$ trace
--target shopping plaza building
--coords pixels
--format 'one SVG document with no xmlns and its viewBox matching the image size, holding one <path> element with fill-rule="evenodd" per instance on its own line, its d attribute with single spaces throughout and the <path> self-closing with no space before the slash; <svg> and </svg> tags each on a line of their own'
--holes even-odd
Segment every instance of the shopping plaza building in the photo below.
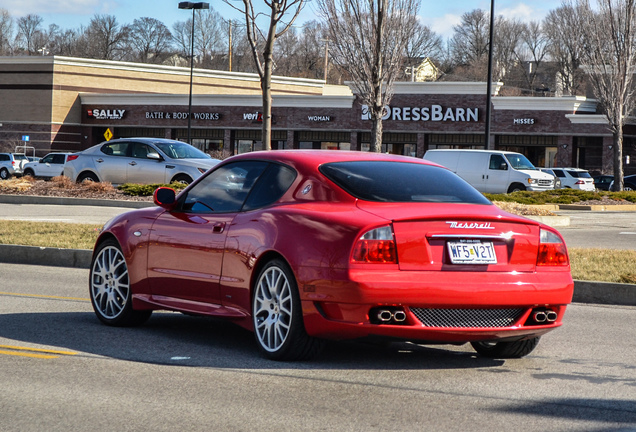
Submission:
<svg viewBox="0 0 636 432">
<path fill-rule="evenodd" d="M 210 153 L 221 152 L 226 156 L 261 149 L 261 95 L 259 78 L 255 74 L 197 69 L 193 72 L 192 106 L 189 102 L 191 70 L 187 68 L 53 56 L 49 57 L 0 57 L 0 144 L 5 148 L 22 146 L 40 156 L 52 151 L 79 151 L 111 138 L 142 136 L 188 140 L 188 116 L 190 111 L 192 144 Z M 383 151 L 422 158 L 427 149 L 444 148 L 500 149 L 522 152 L 537 166 L 581 167 L 596 173 L 612 173 L 613 160 L 612 139 L 605 117 L 599 113 L 595 100 L 584 97 L 506 97 L 497 95 L 500 84 L 493 86 L 490 142 L 485 145 L 486 83 L 464 82 L 398 82 L 383 122 Z M 286 77 L 274 77 L 272 83 L 273 98 L 272 149 L 332 149 L 364 151 L 369 149 L 371 124 L 365 107 L 347 85 L 327 85 L 324 81 Z M 625 175 L 636 173 L 636 125 L 625 126 L 624 158 Z"/>
</svg>

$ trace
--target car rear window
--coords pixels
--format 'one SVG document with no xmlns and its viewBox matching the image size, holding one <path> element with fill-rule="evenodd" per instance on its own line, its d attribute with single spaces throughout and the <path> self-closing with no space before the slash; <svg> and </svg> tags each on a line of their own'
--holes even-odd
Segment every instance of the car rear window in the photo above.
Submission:
<svg viewBox="0 0 636 432">
<path fill-rule="evenodd" d="M 491 204 L 484 196 L 457 175 L 444 168 L 416 163 L 385 161 L 353 161 L 324 164 L 320 167 L 320 171 L 331 180 L 354 197 L 367 201 L 384 202 L 426 202 Z"/>
<path fill-rule="evenodd" d="M 586 171 L 581 171 L 567 170 L 567 171 L 572 177 L 577 178 L 591 178 L 591 175 Z"/>
</svg>

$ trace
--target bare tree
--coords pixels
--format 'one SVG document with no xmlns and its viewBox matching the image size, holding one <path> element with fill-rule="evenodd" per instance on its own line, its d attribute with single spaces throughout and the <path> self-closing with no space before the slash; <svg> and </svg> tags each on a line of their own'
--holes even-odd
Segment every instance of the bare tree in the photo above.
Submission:
<svg viewBox="0 0 636 432">
<path fill-rule="evenodd" d="M 211 8 L 209 9 L 195 10 L 194 47 L 195 63 L 197 67 L 214 68 L 223 68 L 227 67 L 228 63 L 227 57 L 229 52 L 228 44 L 229 28 L 229 21 L 225 20 L 218 12 Z M 187 20 L 182 22 L 176 22 L 173 26 L 173 34 L 174 44 L 183 57 L 189 57 L 191 48 L 192 17 Z"/>
<path fill-rule="evenodd" d="M 195 26 L 195 44 L 197 51 L 202 56 L 200 64 L 204 67 L 210 67 L 213 57 L 221 55 L 225 57 L 225 50 L 226 32 L 223 19 L 219 13 L 212 8 L 207 10 L 201 10 Z"/>
<path fill-rule="evenodd" d="M 613 156 L 614 190 L 618 191 L 623 190 L 623 129 L 627 116 L 631 114 L 636 106 L 634 95 L 634 71 L 636 67 L 636 0 L 600 0 L 596 1 L 597 11 L 592 10 L 588 0 L 577 0 L 579 23 L 586 35 L 584 52 L 588 74 L 596 97 L 599 101 L 606 115 L 613 138 Z"/>
<path fill-rule="evenodd" d="M 161 63 L 166 55 L 170 52 L 171 48 L 172 36 L 167 27 L 161 22 L 154 18 L 143 17 L 139 19 L 135 19 L 130 27 L 130 42 L 136 53 L 136 58 L 143 63 Z"/>
<path fill-rule="evenodd" d="M 386 105 L 391 101 L 393 94 L 393 84 L 401 71 L 404 59 L 404 47 L 413 36 L 415 16 L 419 8 L 419 0 L 318 0 L 318 8 L 328 27 L 331 55 L 334 62 L 348 72 L 352 78 L 352 86 L 363 104 L 367 105 L 369 117 L 372 123 L 370 152 L 380 152 L 382 147 L 382 119 Z"/>
<path fill-rule="evenodd" d="M 25 16 L 17 19 L 17 32 L 16 41 L 17 45 L 27 52 L 30 56 L 36 54 L 38 48 L 35 44 L 35 40 L 37 33 L 42 31 L 41 25 L 43 21 L 43 18 L 35 14 L 29 14 Z"/>
<path fill-rule="evenodd" d="M 518 63 L 517 54 L 522 43 L 522 39 L 524 28 L 520 21 L 507 19 L 502 16 L 496 18 L 494 27 L 493 54 L 494 65 L 493 72 L 493 79 L 497 81 L 502 81 L 515 67 Z"/>
<path fill-rule="evenodd" d="M 555 10 L 549 12 L 543 22 L 544 31 L 548 40 L 547 50 L 550 60 L 557 63 L 558 69 L 557 83 L 558 93 L 566 95 L 575 95 L 581 87 L 584 74 L 580 67 L 584 48 L 583 44 L 584 30 L 578 27 L 576 6 L 568 2 L 563 2 L 561 6 Z"/>
<path fill-rule="evenodd" d="M 8 55 L 12 52 L 11 45 L 11 41 L 13 38 L 13 20 L 9 12 L 5 9 L 0 9 L 0 55 Z"/>
<path fill-rule="evenodd" d="M 264 149 L 271 150 L 272 97 L 271 82 L 273 71 L 273 54 L 275 42 L 292 26 L 305 4 L 306 0 L 263 0 L 268 12 L 257 12 L 252 0 L 223 0 L 229 5 L 243 14 L 246 29 L 246 33 L 258 74 L 260 78 L 262 95 L 262 138 Z M 260 17 L 267 23 L 263 27 L 267 29 L 266 33 L 259 28 Z"/>
<path fill-rule="evenodd" d="M 129 31 L 128 27 L 121 27 L 114 15 L 103 15 L 95 14 L 91 20 L 86 32 L 88 53 L 89 57 L 107 60 L 119 60 L 125 56 L 127 48 L 127 43 Z"/>
<path fill-rule="evenodd" d="M 453 27 L 454 35 L 449 42 L 449 47 L 455 62 L 459 64 L 470 64 L 482 60 L 487 57 L 488 53 L 489 31 L 489 14 L 481 9 L 477 9 L 463 14 L 459 25 Z"/>
<path fill-rule="evenodd" d="M 521 45 L 516 52 L 516 56 L 521 67 L 520 68 L 524 78 L 524 85 L 533 95 L 536 87 L 536 81 L 539 74 L 543 69 L 543 64 L 547 54 L 547 38 L 541 26 L 541 22 L 533 21 L 523 25 L 523 30 L 521 36 Z"/>
</svg>

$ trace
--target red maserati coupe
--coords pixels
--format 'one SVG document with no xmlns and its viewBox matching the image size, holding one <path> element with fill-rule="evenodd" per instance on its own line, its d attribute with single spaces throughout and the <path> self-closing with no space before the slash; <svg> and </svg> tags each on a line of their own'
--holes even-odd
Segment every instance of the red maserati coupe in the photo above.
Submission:
<svg viewBox="0 0 636 432">
<path fill-rule="evenodd" d="M 226 159 L 177 195 L 173 189 L 161 188 L 154 193 L 155 207 L 127 212 L 106 223 L 96 243 L 90 273 L 90 297 L 97 316 L 104 324 L 117 326 L 140 325 L 159 309 L 227 318 L 254 332 L 259 349 L 267 358 L 279 360 L 307 359 L 318 353 L 326 339 L 382 338 L 425 344 L 463 344 L 469 342 L 480 355 L 501 358 L 524 357 L 535 348 L 541 335 L 559 327 L 573 291 L 569 260 L 563 237 L 549 226 L 502 211 L 451 171 L 420 159 L 362 152 L 294 150 L 247 153 Z"/>
</svg>

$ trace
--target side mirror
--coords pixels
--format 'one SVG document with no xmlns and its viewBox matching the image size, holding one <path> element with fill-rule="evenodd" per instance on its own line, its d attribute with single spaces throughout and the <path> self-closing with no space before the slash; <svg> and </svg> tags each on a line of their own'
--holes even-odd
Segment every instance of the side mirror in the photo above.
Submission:
<svg viewBox="0 0 636 432">
<path fill-rule="evenodd" d="M 176 193 L 174 189 L 165 187 L 160 187 L 155 190 L 153 197 L 154 204 L 168 210 L 172 210 L 176 205 Z"/>
<path fill-rule="evenodd" d="M 147 154 L 147 158 L 153 160 L 161 161 L 162 159 L 162 158 L 159 154 L 154 152 L 151 152 Z"/>
</svg>

